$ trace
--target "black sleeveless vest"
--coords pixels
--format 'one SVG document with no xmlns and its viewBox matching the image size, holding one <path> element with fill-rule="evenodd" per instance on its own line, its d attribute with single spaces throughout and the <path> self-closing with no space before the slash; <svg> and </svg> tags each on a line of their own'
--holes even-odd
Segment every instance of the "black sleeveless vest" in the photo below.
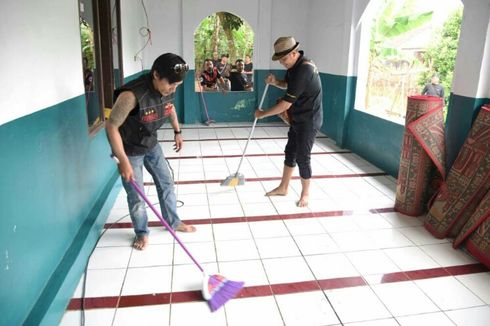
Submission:
<svg viewBox="0 0 490 326">
<path fill-rule="evenodd" d="M 136 97 L 138 104 L 130 113 L 119 129 L 126 154 L 130 156 L 144 155 L 146 153 L 158 143 L 157 136 L 157 131 L 163 124 L 174 108 L 173 103 L 174 95 L 163 96 L 153 87 L 151 75 L 147 74 L 132 81 L 118 89 L 114 93 L 114 101 L 122 91 L 131 91 Z"/>
</svg>

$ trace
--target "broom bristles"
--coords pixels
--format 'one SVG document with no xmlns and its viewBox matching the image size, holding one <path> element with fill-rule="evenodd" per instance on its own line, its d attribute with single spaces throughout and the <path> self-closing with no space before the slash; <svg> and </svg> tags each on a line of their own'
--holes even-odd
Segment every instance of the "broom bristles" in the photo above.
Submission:
<svg viewBox="0 0 490 326">
<path fill-rule="evenodd" d="M 244 287 L 244 282 L 231 281 L 220 275 L 213 275 L 209 276 L 208 285 L 208 289 L 210 297 L 207 301 L 212 313 L 218 309 L 231 299 L 233 299 L 240 291 Z"/>
<path fill-rule="evenodd" d="M 221 186 L 229 186 L 234 187 L 238 185 L 243 185 L 244 183 L 244 176 L 241 174 L 237 173 L 227 177 L 221 184 Z"/>
</svg>

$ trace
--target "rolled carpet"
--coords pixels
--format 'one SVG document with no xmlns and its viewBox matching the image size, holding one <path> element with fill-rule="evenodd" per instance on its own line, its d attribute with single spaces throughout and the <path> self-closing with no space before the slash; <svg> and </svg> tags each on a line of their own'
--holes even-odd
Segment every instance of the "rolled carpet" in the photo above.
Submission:
<svg viewBox="0 0 490 326">
<path fill-rule="evenodd" d="M 466 223 L 461 231 L 454 241 L 453 247 L 456 248 L 464 243 L 468 251 L 476 258 L 490 268 L 490 191 L 488 191 L 478 206 L 476 210 Z"/>
<path fill-rule="evenodd" d="M 483 106 L 473 124 L 473 125 L 465 142 L 448 174 L 446 182 L 441 187 L 431 206 L 424 223 L 425 228 L 438 238 L 451 237 L 455 237 L 459 235 L 463 227 L 474 213 L 482 200 L 490 188 L 490 106 Z"/>
<path fill-rule="evenodd" d="M 490 268 L 490 218 L 488 215 L 486 218 L 479 226 L 471 235 L 466 242 L 466 247 L 469 252 L 477 259 L 488 267 Z"/>
<path fill-rule="evenodd" d="M 406 215 L 415 216 L 422 215 L 426 210 L 428 199 L 431 194 L 430 185 L 435 175 L 439 174 L 439 179 L 443 179 L 445 175 L 445 143 L 443 109 L 443 99 L 431 96 L 408 96 L 405 128 L 401 153 L 400 164 L 396 192 L 395 210 Z"/>
</svg>

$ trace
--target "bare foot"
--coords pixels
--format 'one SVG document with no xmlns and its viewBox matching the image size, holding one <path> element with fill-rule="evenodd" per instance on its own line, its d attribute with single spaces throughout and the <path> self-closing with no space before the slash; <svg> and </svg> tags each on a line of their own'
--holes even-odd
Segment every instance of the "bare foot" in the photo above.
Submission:
<svg viewBox="0 0 490 326">
<path fill-rule="evenodd" d="M 286 196 L 287 194 L 287 189 L 285 190 L 282 189 L 278 187 L 266 193 L 265 196 Z"/>
<path fill-rule="evenodd" d="M 187 225 L 183 223 L 182 223 L 174 230 L 181 232 L 195 232 L 196 230 L 196 228 L 195 227 L 191 225 Z"/>
<path fill-rule="evenodd" d="M 138 250 L 142 250 L 146 249 L 147 246 L 149 241 L 147 235 L 142 235 L 144 236 L 137 236 L 137 237 L 133 244 L 133 247 Z"/>
<path fill-rule="evenodd" d="M 297 206 L 300 207 L 307 207 L 308 205 L 308 198 L 309 200 L 308 196 L 302 196 L 297 203 Z"/>
</svg>

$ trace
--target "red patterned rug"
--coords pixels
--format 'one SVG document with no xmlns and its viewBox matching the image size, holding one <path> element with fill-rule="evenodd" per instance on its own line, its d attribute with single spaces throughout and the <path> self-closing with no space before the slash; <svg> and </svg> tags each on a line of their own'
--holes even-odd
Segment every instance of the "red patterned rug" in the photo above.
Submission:
<svg viewBox="0 0 490 326">
<path fill-rule="evenodd" d="M 453 165 L 447 177 L 446 181 L 441 187 L 425 219 L 425 228 L 438 238 L 451 237 L 457 237 L 467 222 L 474 213 L 485 195 L 490 190 L 490 106 L 484 106 L 480 111 L 470 131 L 468 136 Z"/>
<path fill-rule="evenodd" d="M 469 238 L 466 243 L 466 247 L 471 254 L 477 259 L 488 267 L 490 268 L 490 218 L 487 214 L 487 217 L 480 225 L 472 234 Z"/>
<path fill-rule="evenodd" d="M 425 212 L 428 200 L 436 187 L 430 185 L 434 177 L 435 167 L 440 175 L 438 179 L 445 177 L 445 158 L 443 106 L 443 102 L 441 98 L 429 96 L 412 96 L 408 98 L 406 118 L 400 162 L 399 172 L 397 182 L 395 210 L 404 214 L 412 216 L 419 216 Z"/>
<path fill-rule="evenodd" d="M 454 241 L 453 247 L 456 248 L 464 243 L 471 254 L 488 267 L 490 267 L 490 191 L 488 191 L 473 214 L 464 226 L 462 230 Z"/>
<path fill-rule="evenodd" d="M 475 211 L 468 220 L 463 227 L 461 231 L 458 235 L 454 241 L 453 246 L 455 249 L 459 246 L 479 228 L 484 222 L 490 218 L 490 191 L 488 191 L 479 204 Z M 487 247 L 490 240 L 490 239 L 487 239 Z"/>
</svg>

